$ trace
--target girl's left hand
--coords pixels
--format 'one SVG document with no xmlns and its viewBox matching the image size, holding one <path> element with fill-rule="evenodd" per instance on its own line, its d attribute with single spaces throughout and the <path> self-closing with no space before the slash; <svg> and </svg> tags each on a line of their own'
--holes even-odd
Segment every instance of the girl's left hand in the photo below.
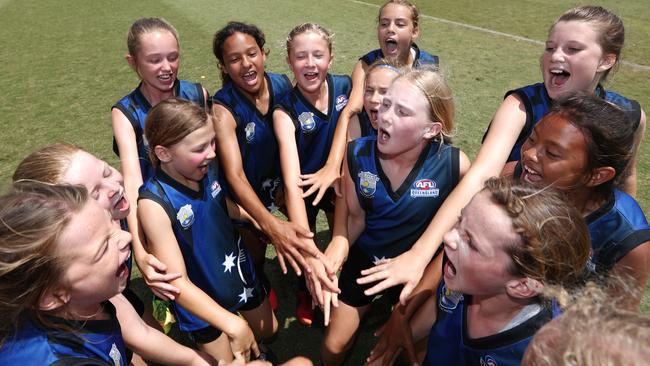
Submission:
<svg viewBox="0 0 650 366">
<path fill-rule="evenodd" d="M 406 310 L 404 306 L 398 303 L 393 310 L 389 319 L 374 335 L 380 337 L 377 343 L 370 353 L 366 361 L 366 365 L 381 361 L 381 366 L 386 366 L 391 365 L 399 354 L 401 350 L 405 351 L 409 362 L 412 366 L 418 364 L 417 360 L 408 316 L 405 314 Z"/>
<path fill-rule="evenodd" d="M 313 201 L 313 205 L 317 205 L 323 197 L 330 186 L 334 187 L 335 192 L 338 197 L 342 197 L 339 184 L 341 175 L 340 174 L 340 167 L 333 166 L 327 163 L 316 173 L 310 174 L 300 175 L 301 181 L 299 184 L 300 187 L 312 186 L 301 196 L 304 198 L 309 196 L 316 192 L 317 192 L 316 198 Z"/>
</svg>

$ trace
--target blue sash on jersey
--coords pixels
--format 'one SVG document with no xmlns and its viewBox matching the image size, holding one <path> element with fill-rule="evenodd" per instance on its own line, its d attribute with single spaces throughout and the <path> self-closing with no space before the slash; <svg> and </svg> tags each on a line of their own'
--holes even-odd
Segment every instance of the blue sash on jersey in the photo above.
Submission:
<svg viewBox="0 0 650 366">
<path fill-rule="evenodd" d="M 327 77 L 329 101 L 327 115 L 315 108 L 302 94 L 297 86 L 273 109 L 280 108 L 288 114 L 294 123 L 296 140 L 302 174 L 315 173 L 324 166 L 329 154 L 334 134 L 340 113 L 347 104 L 352 86 L 350 77 L 343 75 L 334 75 L 328 74 Z"/>
<path fill-rule="evenodd" d="M 348 143 L 347 158 L 350 177 L 355 185 L 356 195 L 361 207 L 365 212 L 365 228 L 355 243 L 374 261 L 384 258 L 393 258 L 408 250 L 424 231 L 444 200 L 453 189 L 459 180 L 459 150 L 449 145 L 432 142 L 426 146 L 409 174 L 400 187 L 391 188 L 390 181 L 381 168 L 376 136 L 367 136 Z"/>
<path fill-rule="evenodd" d="M 438 56 L 430 54 L 427 52 L 419 49 L 419 47 L 414 43 L 411 44 L 411 49 L 415 50 L 415 55 L 413 63 L 410 67 L 415 68 L 425 65 L 439 65 L 439 60 Z M 380 48 L 375 50 L 371 51 L 359 59 L 367 65 L 371 65 L 375 61 L 384 57 Z"/>
<path fill-rule="evenodd" d="M 236 133 L 241 155 L 243 169 L 249 183 L 262 203 L 269 209 L 273 209 L 273 201 L 275 190 L 281 185 L 281 176 L 278 147 L 272 125 L 272 107 L 290 91 L 292 86 L 288 78 L 284 75 L 267 72 L 265 76 L 269 90 L 269 110 L 264 116 L 250 100 L 243 95 L 231 81 L 227 83 L 213 96 L 212 100 L 228 109 L 236 123 Z"/>
<path fill-rule="evenodd" d="M 109 320 L 94 320 L 78 321 L 46 316 L 47 321 L 70 330 L 65 330 L 61 328 L 45 328 L 34 319 L 30 317 L 25 318 L 19 326 L 17 333 L 9 335 L 0 349 L 0 362 L 4 365 L 99 365 L 124 366 L 128 365 L 125 348 L 120 326 L 115 315 L 115 307 L 107 300 L 103 305 L 104 310 L 109 313 Z"/>
<path fill-rule="evenodd" d="M 121 111 L 127 118 L 130 122 L 135 132 L 138 154 L 143 181 L 146 181 L 153 173 L 153 168 L 148 157 L 149 147 L 144 135 L 144 125 L 147 114 L 152 107 L 140 90 L 141 82 L 138 87 L 129 94 L 121 99 L 112 107 Z M 205 108 L 206 102 L 201 84 L 186 81 L 177 79 L 174 85 L 174 96 L 192 101 Z M 113 142 L 113 150 L 119 157 L 119 152 L 117 144 L 114 137 Z"/>
<path fill-rule="evenodd" d="M 369 117 L 364 107 L 361 112 L 357 114 L 361 135 L 360 137 L 371 136 L 377 136 L 377 130 L 373 127 Z"/>
<path fill-rule="evenodd" d="M 184 260 L 188 278 L 198 287 L 211 297 L 221 306 L 233 312 L 244 305 L 253 294 L 257 279 L 248 251 L 233 226 L 227 212 L 224 192 L 218 178 L 218 172 L 215 164 L 211 164 L 208 173 L 199 183 L 200 191 L 194 191 L 174 180 L 160 169 L 144 184 L 140 191 L 140 199 L 150 199 L 161 205 L 167 213 Z M 180 327 L 183 331 L 195 331 L 210 325 L 201 320 L 179 305 L 174 303 L 175 308 Z"/>
</svg>

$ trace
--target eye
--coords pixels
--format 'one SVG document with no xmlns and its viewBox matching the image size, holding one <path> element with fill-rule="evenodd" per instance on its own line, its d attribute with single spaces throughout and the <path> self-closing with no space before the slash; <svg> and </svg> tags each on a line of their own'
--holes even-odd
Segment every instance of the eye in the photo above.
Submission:
<svg viewBox="0 0 650 366">
<path fill-rule="evenodd" d="M 547 150 L 546 152 L 548 156 L 552 159 L 556 159 L 554 160 L 561 158 L 561 154 L 560 153 L 553 150 Z"/>
<path fill-rule="evenodd" d="M 178 54 L 173 54 L 169 55 L 167 59 L 168 59 L 169 62 L 176 62 L 174 61 L 178 60 L 179 56 Z"/>
</svg>

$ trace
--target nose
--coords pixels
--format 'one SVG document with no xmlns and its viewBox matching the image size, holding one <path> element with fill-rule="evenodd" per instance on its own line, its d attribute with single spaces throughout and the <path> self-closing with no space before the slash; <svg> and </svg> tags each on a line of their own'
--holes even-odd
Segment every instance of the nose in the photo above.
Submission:
<svg viewBox="0 0 650 366">
<path fill-rule="evenodd" d="M 535 147 L 536 146 L 526 146 L 526 144 L 524 144 L 521 149 L 521 152 L 522 160 L 537 162 L 537 151 Z"/>
<path fill-rule="evenodd" d="M 387 30 L 390 32 L 394 32 L 395 26 L 394 22 L 390 22 L 388 25 Z"/>
<path fill-rule="evenodd" d="M 107 189 L 109 198 L 113 197 L 120 192 L 122 186 L 119 181 L 110 179 L 112 180 L 108 180 L 105 184 L 106 188 Z"/>
<path fill-rule="evenodd" d="M 456 250 L 458 241 L 460 239 L 457 231 L 455 228 L 443 235 L 443 243 L 445 247 L 451 250 Z"/>
<path fill-rule="evenodd" d="M 249 56 L 243 56 L 242 59 L 242 66 L 244 67 L 248 67 L 251 63 L 251 62 L 248 57 Z"/>
<path fill-rule="evenodd" d="M 551 55 L 551 61 L 556 62 L 563 62 L 564 60 L 564 54 L 561 47 L 556 47 L 553 51 Z"/>
<path fill-rule="evenodd" d="M 211 145 L 208 149 L 208 153 L 206 157 L 206 159 L 214 159 L 216 156 L 215 150 L 215 146 L 216 145 L 212 144 Z"/>
<path fill-rule="evenodd" d="M 377 89 L 371 95 L 369 101 L 374 104 L 381 104 L 382 100 L 382 96 Z"/>
<path fill-rule="evenodd" d="M 162 69 L 165 71 L 171 71 L 171 63 L 166 59 L 164 59 L 162 63 Z"/>
<path fill-rule="evenodd" d="M 307 56 L 306 62 L 307 66 L 313 66 L 314 64 L 314 58 L 311 54 Z"/>
<path fill-rule="evenodd" d="M 130 246 L 130 244 L 132 240 L 132 236 L 128 231 L 120 230 L 120 238 L 118 244 L 118 250 L 121 251 L 127 250 Z"/>
</svg>

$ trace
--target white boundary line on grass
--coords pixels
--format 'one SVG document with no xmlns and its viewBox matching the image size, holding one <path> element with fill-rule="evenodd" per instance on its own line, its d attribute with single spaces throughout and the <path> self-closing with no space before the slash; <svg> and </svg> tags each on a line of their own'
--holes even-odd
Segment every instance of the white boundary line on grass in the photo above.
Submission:
<svg viewBox="0 0 650 366">
<path fill-rule="evenodd" d="M 503 37 L 512 39 L 518 41 L 528 42 L 537 45 L 544 45 L 545 42 L 524 37 L 501 32 L 464 23 L 436 17 L 421 13 L 420 16 L 423 18 L 429 19 L 437 22 L 449 24 L 481 32 Z M 637 70 L 650 71 L 650 66 L 638 64 L 623 60 L 621 60 L 621 64 L 625 65 Z M 372 7 L 379 8 L 379 5 L 373 4 L 358 0 L 348 0 L 348 1 L 359 4 Z"/>
</svg>

